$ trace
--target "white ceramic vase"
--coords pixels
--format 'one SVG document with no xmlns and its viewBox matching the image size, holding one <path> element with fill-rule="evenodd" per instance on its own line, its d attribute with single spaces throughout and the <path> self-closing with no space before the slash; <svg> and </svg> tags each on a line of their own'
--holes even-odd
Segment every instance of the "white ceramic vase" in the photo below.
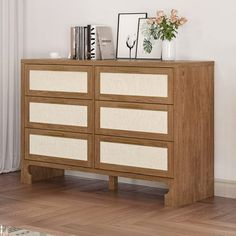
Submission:
<svg viewBox="0 0 236 236">
<path fill-rule="evenodd" d="M 172 41 L 167 40 L 163 40 L 162 43 L 162 60 L 175 60 L 176 54 L 175 40 L 170 40 Z"/>
</svg>

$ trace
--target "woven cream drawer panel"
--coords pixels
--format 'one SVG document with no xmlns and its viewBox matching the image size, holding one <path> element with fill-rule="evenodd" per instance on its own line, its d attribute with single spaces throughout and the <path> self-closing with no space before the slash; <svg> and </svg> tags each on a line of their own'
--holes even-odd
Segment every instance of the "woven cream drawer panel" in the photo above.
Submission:
<svg viewBox="0 0 236 236">
<path fill-rule="evenodd" d="M 167 140 L 171 141 L 173 138 L 173 109 L 172 105 L 162 105 L 129 103 L 111 102 L 96 102 L 96 108 L 95 129 L 97 134 L 114 135 L 132 137 L 152 138 L 156 139 Z"/>
<path fill-rule="evenodd" d="M 146 102 L 155 102 L 169 104 L 173 104 L 173 73 L 172 69 L 164 68 L 166 69 L 158 68 L 127 68 L 97 67 L 96 70 L 96 99 L 109 100 L 129 101 Z"/>
<path fill-rule="evenodd" d="M 143 140 L 132 139 L 126 138 L 119 138 L 104 136 L 96 136 L 96 153 L 95 151 L 96 158 L 95 167 L 103 169 L 111 169 L 119 171 L 123 171 L 127 170 L 134 173 L 143 173 L 153 175 L 167 176 L 172 177 L 172 168 L 171 170 L 172 162 L 172 142 L 163 142 Z"/>
<path fill-rule="evenodd" d="M 51 129 L 55 129 L 69 131 L 80 131 L 82 132 L 91 133 L 93 128 L 93 106 L 92 101 L 78 100 L 69 99 L 51 98 L 46 98 L 30 97 L 26 99 L 26 123 L 27 127 L 36 128 Z"/>
<path fill-rule="evenodd" d="M 48 66 L 44 65 L 44 66 L 33 65 L 26 68 L 26 79 L 27 77 L 26 84 L 26 89 L 27 89 L 26 93 L 30 95 L 34 95 L 60 97 L 71 97 L 78 98 L 91 99 L 93 91 L 92 90 L 92 83 L 93 85 L 91 67 L 82 66 L 78 67 L 68 66 L 61 67 L 53 66 Z"/>
<path fill-rule="evenodd" d="M 26 134 L 27 148 L 26 146 L 27 159 L 36 160 L 59 163 L 69 163 L 73 165 L 78 164 L 82 166 L 92 166 L 92 153 L 90 149 L 92 144 L 92 137 L 91 135 L 72 133 L 66 133 L 54 131 L 27 129 Z"/>
</svg>

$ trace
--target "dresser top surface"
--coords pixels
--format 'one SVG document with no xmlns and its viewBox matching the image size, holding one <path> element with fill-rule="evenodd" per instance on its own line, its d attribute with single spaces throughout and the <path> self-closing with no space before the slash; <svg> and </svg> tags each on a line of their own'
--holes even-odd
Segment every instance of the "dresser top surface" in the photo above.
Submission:
<svg viewBox="0 0 236 236">
<path fill-rule="evenodd" d="M 25 64 L 46 65 L 58 65 L 91 66 L 128 66 L 135 66 L 156 67 L 169 67 L 190 66 L 199 66 L 214 65 L 214 61 L 203 61 L 183 60 L 184 61 L 179 60 L 173 61 L 151 60 L 137 60 L 133 59 L 131 60 L 127 59 L 105 60 L 82 60 L 62 59 L 22 59 L 22 63 Z"/>
</svg>

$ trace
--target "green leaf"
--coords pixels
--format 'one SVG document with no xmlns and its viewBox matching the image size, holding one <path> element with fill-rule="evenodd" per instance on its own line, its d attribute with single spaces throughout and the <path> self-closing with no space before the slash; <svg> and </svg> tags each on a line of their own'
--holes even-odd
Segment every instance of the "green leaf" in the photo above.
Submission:
<svg viewBox="0 0 236 236">
<path fill-rule="evenodd" d="M 143 42 L 143 47 L 144 51 L 148 53 L 149 55 L 151 53 L 153 46 L 152 48 L 152 44 L 151 41 L 145 38 Z"/>
</svg>

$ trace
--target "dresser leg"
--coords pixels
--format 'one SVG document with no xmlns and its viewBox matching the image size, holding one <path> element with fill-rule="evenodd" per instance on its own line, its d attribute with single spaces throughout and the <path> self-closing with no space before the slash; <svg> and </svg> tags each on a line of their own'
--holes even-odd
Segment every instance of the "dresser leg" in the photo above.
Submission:
<svg viewBox="0 0 236 236">
<path fill-rule="evenodd" d="M 164 203 L 166 207 L 174 207 L 175 205 L 175 197 L 174 190 L 173 188 L 169 188 L 169 189 L 168 193 L 165 194 L 164 199 Z"/>
<path fill-rule="evenodd" d="M 32 176 L 29 171 L 29 166 L 27 162 L 23 162 L 21 166 L 21 183 L 26 184 L 32 184 Z"/>
<path fill-rule="evenodd" d="M 118 187 L 118 177 L 116 176 L 109 176 L 109 190 L 112 191 L 117 191 Z"/>
<path fill-rule="evenodd" d="M 173 182 L 168 184 L 169 190 L 170 191 L 166 194 L 165 195 L 165 206 L 170 207 L 175 207 L 182 206 L 186 205 L 191 204 L 199 200 L 206 198 L 208 196 L 205 196 L 200 199 L 195 199 L 194 197 L 194 193 L 193 189 L 187 188 L 189 189 L 183 189 L 183 185 L 179 184 L 178 183 L 178 182 L 173 181 Z"/>
<path fill-rule="evenodd" d="M 48 179 L 55 177 L 62 176 L 64 176 L 64 170 L 62 169 L 57 169 L 45 167 L 34 166 L 30 165 L 27 161 L 24 161 L 21 168 L 21 182 L 27 184 L 31 184 L 34 182 L 35 182 Z"/>
<path fill-rule="evenodd" d="M 177 190 L 179 190 L 178 186 L 175 181 L 170 181 L 172 182 L 167 183 L 169 190 L 165 195 L 164 198 L 164 202 L 166 207 L 175 207 L 179 206 L 184 205 L 186 204 L 180 196 L 182 194 Z"/>
</svg>

